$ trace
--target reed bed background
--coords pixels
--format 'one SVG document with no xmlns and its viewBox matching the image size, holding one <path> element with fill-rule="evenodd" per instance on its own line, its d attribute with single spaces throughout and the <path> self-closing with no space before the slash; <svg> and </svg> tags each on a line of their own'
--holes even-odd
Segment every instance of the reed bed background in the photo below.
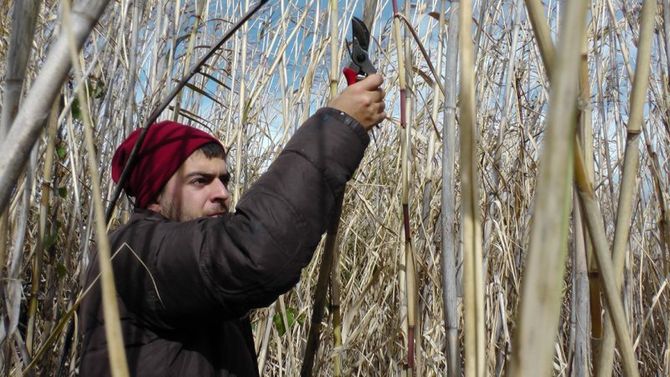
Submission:
<svg viewBox="0 0 670 377">
<path fill-rule="evenodd" d="M 302 121 L 347 84 L 338 71 L 347 61 L 346 45 L 351 16 L 365 17 L 373 35 L 371 58 L 384 77 L 389 119 L 373 131 L 371 145 L 344 198 L 329 292 L 312 374 L 322 376 L 554 375 L 559 376 L 670 376 L 670 216 L 668 212 L 670 185 L 670 3 L 666 1 L 591 0 L 581 10 L 560 1 L 502 0 L 400 2 L 374 1 L 277 0 L 268 3 L 203 68 L 160 116 L 210 130 L 228 146 L 235 202 L 271 162 Z M 25 375 L 77 376 L 78 343 L 74 311 L 90 249 L 96 246 L 96 199 L 108 207 L 114 187 L 110 177 L 110 159 L 117 144 L 147 117 L 198 57 L 255 2 L 207 0 L 186 1 L 120 0 L 108 4 L 63 83 L 54 79 L 57 98 L 41 106 L 46 110 L 34 149 L 23 148 L 27 162 L 18 179 L 1 184 L 9 198 L 0 228 L 1 292 L 0 375 Z M 58 35 L 72 29 L 77 21 L 65 22 L 70 2 L 26 0 L 0 2 L 0 71 L 2 82 L 2 135 L 7 135 L 18 106 L 35 100 L 27 91 L 46 68 L 44 62 Z M 254 312 L 253 328 L 263 376 L 297 376 L 303 363 L 323 245 L 296 287 L 271 306 Z M 122 197 L 108 227 L 113 228 L 127 219 L 133 205 Z M 9 138 L 3 136 L 2 161 L 8 160 Z M 92 9 L 94 1 L 79 1 L 74 9 Z M 460 55 L 465 63 L 460 81 L 455 67 Z M 609 307 L 621 316 L 609 325 Z M 94 135 L 87 151 L 86 131 Z M 611 352 L 615 331 L 617 352 Z"/>
</svg>

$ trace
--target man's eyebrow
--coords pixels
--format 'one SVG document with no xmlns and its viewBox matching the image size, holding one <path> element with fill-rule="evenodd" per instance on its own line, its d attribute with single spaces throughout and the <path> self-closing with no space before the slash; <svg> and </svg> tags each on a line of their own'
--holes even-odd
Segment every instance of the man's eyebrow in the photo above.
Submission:
<svg viewBox="0 0 670 377">
<path fill-rule="evenodd" d="M 208 172 L 194 171 L 196 172 L 192 172 L 186 175 L 186 178 L 192 178 L 190 177 L 200 176 L 208 178 L 213 178 L 217 175 L 216 174 L 206 173 Z"/>
<path fill-rule="evenodd" d="M 213 179 L 216 177 L 220 178 L 223 181 L 228 181 L 232 178 L 230 172 L 226 172 L 222 174 L 219 175 L 206 172 L 198 171 L 193 171 L 195 172 L 188 173 L 186 176 L 187 179 L 194 178 L 192 177 L 200 176 L 207 179 Z"/>
</svg>

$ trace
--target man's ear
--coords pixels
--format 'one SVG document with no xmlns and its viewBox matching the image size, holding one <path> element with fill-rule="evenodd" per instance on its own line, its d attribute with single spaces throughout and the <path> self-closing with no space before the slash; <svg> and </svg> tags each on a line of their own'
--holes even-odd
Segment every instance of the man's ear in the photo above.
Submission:
<svg viewBox="0 0 670 377">
<path fill-rule="evenodd" d="M 162 207 L 160 203 L 162 195 L 163 194 L 159 194 L 157 198 L 152 203 L 147 206 L 147 209 L 151 210 L 158 213 L 161 213 Z"/>
</svg>

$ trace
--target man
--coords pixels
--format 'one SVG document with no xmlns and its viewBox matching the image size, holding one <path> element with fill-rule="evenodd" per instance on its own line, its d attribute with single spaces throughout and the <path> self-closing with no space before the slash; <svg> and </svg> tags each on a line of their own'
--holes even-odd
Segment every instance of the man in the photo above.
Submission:
<svg viewBox="0 0 670 377">
<path fill-rule="evenodd" d="M 136 210 L 130 221 L 110 235 L 120 316 L 129 369 L 134 376 L 257 376 L 258 369 L 248 313 L 253 309 L 266 306 L 297 283 L 302 268 L 308 264 L 326 228 L 337 198 L 359 164 L 369 140 L 367 132 L 385 118 L 381 75 L 372 75 L 346 89 L 325 108 L 319 110 L 296 132 L 277 159 L 240 200 L 234 213 L 229 213 L 230 195 L 227 185 L 230 176 L 226 166 L 224 149 L 214 137 L 196 129 L 171 122 L 158 123 L 150 129 L 139 153 L 139 159 L 124 190 L 135 199 Z M 110 376 L 99 283 L 95 285 L 80 308 L 82 340 L 81 376 Z M 138 135 L 136 131 L 118 148 L 113 160 L 113 178 L 117 180 Z M 94 258 L 87 274 L 87 286 L 98 276 L 98 261 Z"/>
</svg>

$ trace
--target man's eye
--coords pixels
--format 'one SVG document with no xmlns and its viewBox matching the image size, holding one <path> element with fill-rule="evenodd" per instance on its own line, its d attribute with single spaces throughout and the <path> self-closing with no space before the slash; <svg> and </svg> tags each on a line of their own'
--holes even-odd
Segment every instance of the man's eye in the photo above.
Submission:
<svg viewBox="0 0 670 377">
<path fill-rule="evenodd" d="M 192 180 L 192 183 L 198 185 L 204 185 L 208 183 L 206 179 L 204 178 L 194 178 L 196 179 Z"/>
</svg>

